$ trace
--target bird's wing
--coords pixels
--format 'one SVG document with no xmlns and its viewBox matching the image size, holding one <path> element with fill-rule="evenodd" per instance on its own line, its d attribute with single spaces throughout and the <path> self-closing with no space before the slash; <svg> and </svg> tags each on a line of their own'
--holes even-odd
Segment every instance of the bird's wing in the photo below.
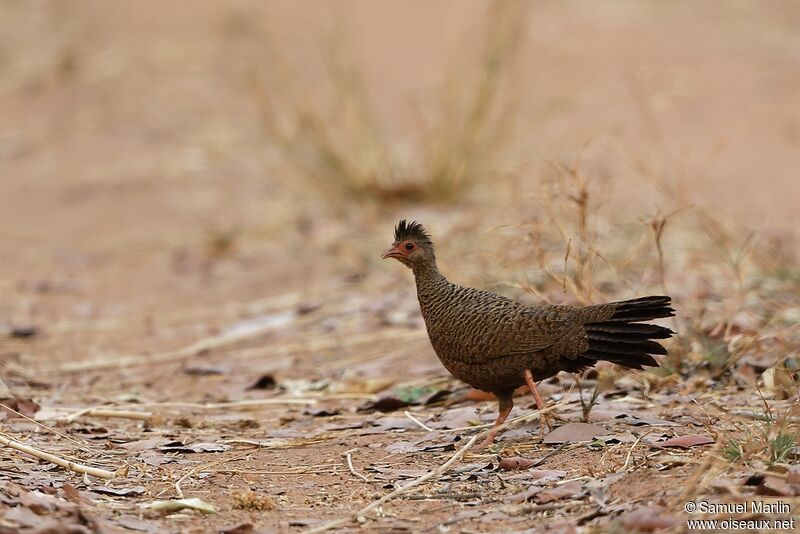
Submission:
<svg viewBox="0 0 800 534">
<path fill-rule="evenodd" d="M 453 342 L 451 348 L 457 352 L 463 351 L 480 359 L 490 359 L 545 351 L 555 345 L 559 348 L 569 345 L 570 336 L 580 338 L 581 328 L 580 321 L 575 317 L 574 307 L 552 305 L 536 307 L 529 307 L 508 299 L 498 299 L 495 306 L 485 306 L 479 310 L 472 310 L 458 315 L 459 321 L 458 327 L 442 333 L 438 338 L 444 342 Z M 460 358 L 468 358 L 467 354 L 461 354 Z"/>
<path fill-rule="evenodd" d="M 563 345 L 564 339 L 572 335 L 578 336 L 580 332 L 580 322 L 575 319 L 574 307 L 551 305 L 538 307 L 525 307 L 510 317 L 506 335 L 506 339 L 496 345 L 498 355 L 505 355 L 527 354 L 543 351 L 557 345 Z"/>
</svg>

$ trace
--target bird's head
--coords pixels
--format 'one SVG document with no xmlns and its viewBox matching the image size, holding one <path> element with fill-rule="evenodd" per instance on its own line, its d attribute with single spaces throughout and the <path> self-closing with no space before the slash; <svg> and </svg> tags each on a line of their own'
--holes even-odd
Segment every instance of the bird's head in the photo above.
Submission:
<svg viewBox="0 0 800 534">
<path fill-rule="evenodd" d="M 413 269 L 415 266 L 419 267 L 435 261 L 434 251 L 432 241 L 422 225 L 415 221 L 408 223 L 402 219 L 395 228 L 394 241 L 392 247 L 385 251 L 382 255 L 382 259 L 392 258 L 396 259 L 408 267 Z"/>
</svg>

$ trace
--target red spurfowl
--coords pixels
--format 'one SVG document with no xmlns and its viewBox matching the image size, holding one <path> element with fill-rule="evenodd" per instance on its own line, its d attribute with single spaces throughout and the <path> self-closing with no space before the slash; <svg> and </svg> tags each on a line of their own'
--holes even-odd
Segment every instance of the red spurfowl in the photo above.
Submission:
<svg viewBox="0 0 800 534">
<path fill-rule="evenodd" d="M 418 299 L 431 344 L 442 363 L 452 375 L 474 387 L 495 394 L 499 400 L 499 415 L 492 430 L 483 445 L 493 442 L 497 429 L 507 418 L 513 406 L 512 394 L 516 388 L 524 384 L 528 385 L 540 410 L 544 407 L 534 381 L 548 378 L 562 371 L 579 372 L 601 361 L 608 361 L 627 368 L 641 369 L 645 366 L 659 366 L 651 354 L 666 354 L 664 347 L 653 339 L 669 338 L 674 332 L 666 327 L 641 322 L 675 315 L 668 296 L 651 296 L 611 303 L 586 306 L 556 305 L 530 306 L 491 292 L 460 286 L 450 282 L 438 271 L 432 240 L 420 223 L 402 221 L 396 226 L 393 246 L 382 257 L 396 259 L 414 271 Z"/>
</svg>

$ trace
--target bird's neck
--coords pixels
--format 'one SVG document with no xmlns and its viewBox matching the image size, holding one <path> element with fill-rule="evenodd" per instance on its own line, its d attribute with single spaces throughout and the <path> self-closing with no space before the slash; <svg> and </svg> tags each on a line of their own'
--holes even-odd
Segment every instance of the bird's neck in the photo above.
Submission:
<svg viewBox="0 0 800 534">
<path fill-rule="evenodd" d="M 447 284 L 447 281 L 437 268 L 435 261 L 430 261 L 423 264 L 415 265 L 412 268 L 415 279 L 419 297 L 423 297 L 424 295 L 434 291 L 443 284 Z"/>
</svg>

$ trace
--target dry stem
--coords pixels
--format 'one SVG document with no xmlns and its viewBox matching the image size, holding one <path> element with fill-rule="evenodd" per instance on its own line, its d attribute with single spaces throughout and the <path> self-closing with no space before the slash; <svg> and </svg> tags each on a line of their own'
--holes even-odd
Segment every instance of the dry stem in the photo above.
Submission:
<svg viewBox="0 0 800 534">
<path fill-rule="evenodd" d="M 14 449 L 57 465 L 69 470 L 79 473 L 106 479 L 113 479 L 117 475 L 113 472 L 76 463 L 21 443 L 17 441 L 0 435 L 0 443 Z"/>
<path fill-rule="evenodd" d="M 364 481 L 365 482 L 369 482 L 369 479 L 365 476 L 355 471 L 352 458 L 352 454 L 359 449 L 351 449 L 345 452 L 346 457 L 347 465 L 351 473 L 356 477 Z"/>
<path fill-rule="evenodd" d="M 86 416 L 106 418 L 116 418 L 137 420 L 150 422 L 153 418 L 153 412 L 148 412 L 125 410 L 118 410 L 94 408 L 88 408 L 74 412 L 64 418 L 64 422 L 72 422 L 81 417 Z"/>
<path fill-rule="evenodd" d="M 423 429 L 429 432 L 431 432 L 434 430 L 432 428 L 428 426 L 418 419 L 412 414 L 408 410 L 404 410 L 404 415 L 410 419 L 413 422 L 419 426 Z"/>
</svg>

